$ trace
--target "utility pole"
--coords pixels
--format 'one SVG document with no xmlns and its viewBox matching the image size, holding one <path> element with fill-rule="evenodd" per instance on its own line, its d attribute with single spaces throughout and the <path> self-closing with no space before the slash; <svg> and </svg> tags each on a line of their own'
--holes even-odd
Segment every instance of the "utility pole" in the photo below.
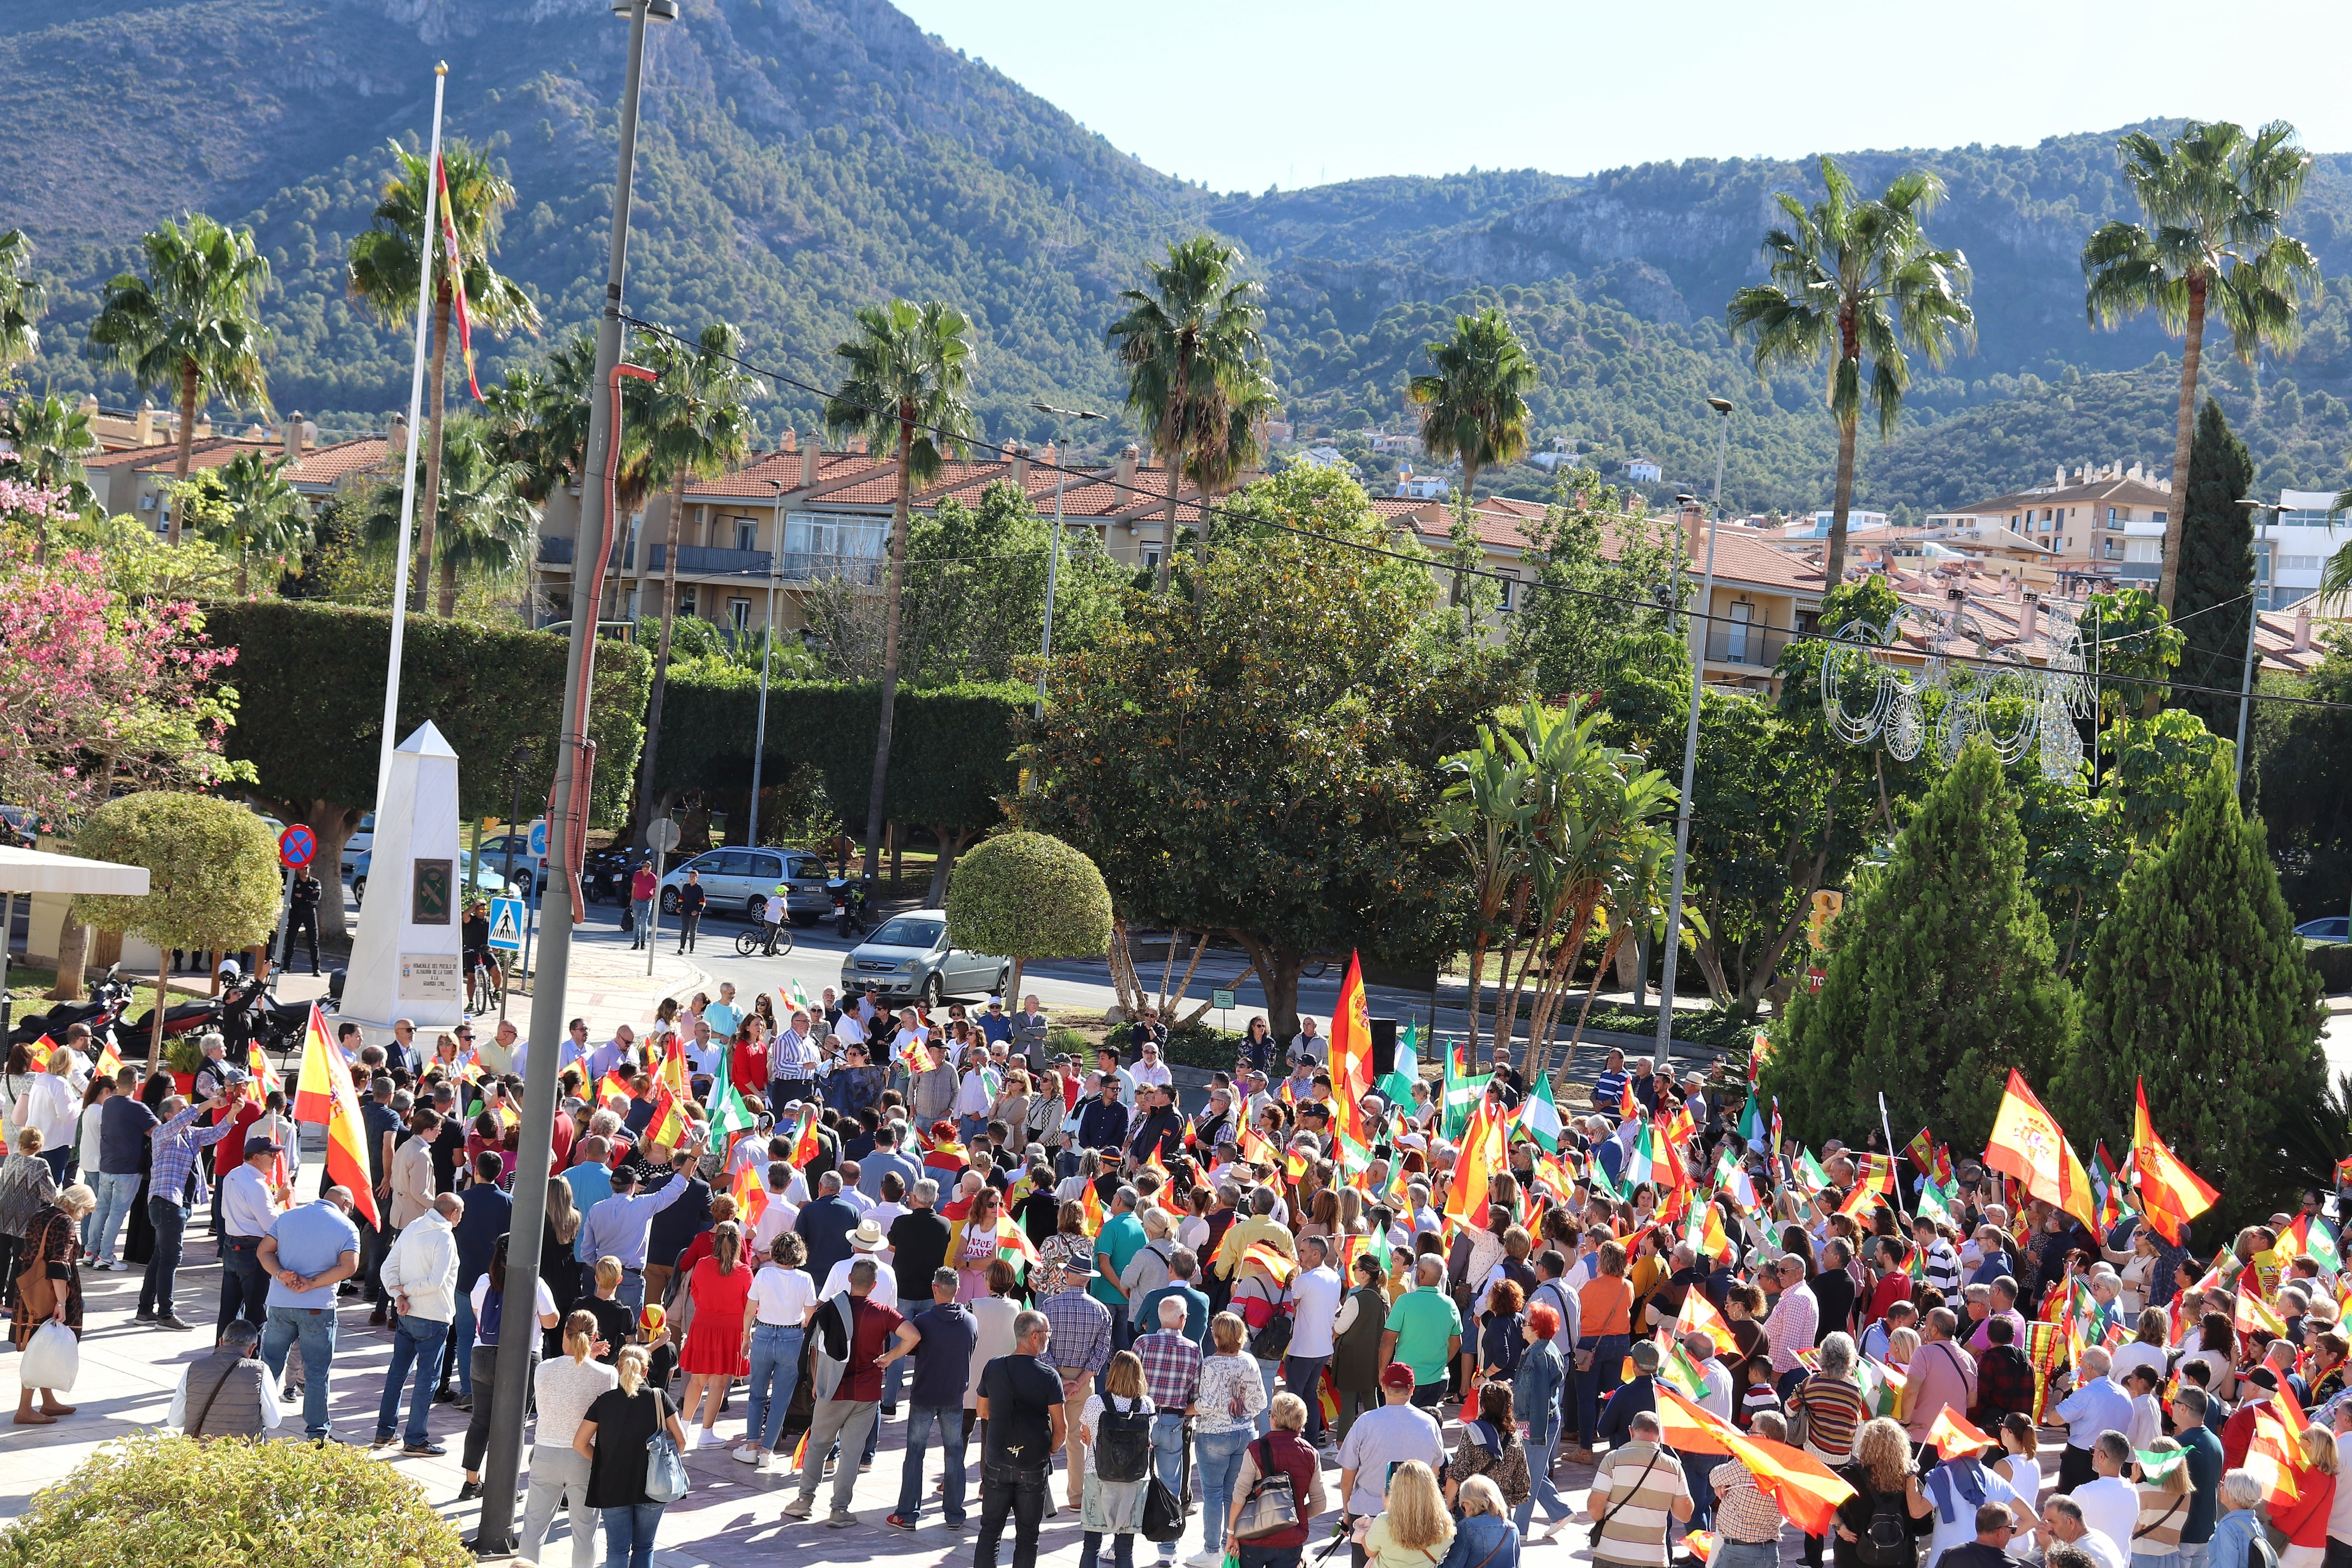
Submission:
<svg viewBox="0 0 2352 1568">
<path fill-rule="evenodd" d="M 1082 421 L 1101 420 L 1108 416 L 1096 411 L 1064 409 L 1037 401 L 1031 405 L 1035 411 L 1064 420 L 1056 450 L 1055 510 L 1040 660 L 1050 658 L 1054 613 L 1063 527 L 1066 484 L 1070 459 L 1066 421 L 1073 418 Z M 1038 678 L 1034 717 L 1041 721 L 1045 693 L 1045 670 L 1041 667 Z"/>
<path fill-rule="evenodd" d="M 755 734 L 755 742 L 746 847 L 756 848 L 770 676 L 770 667 L 774 631 L 776 585 L 782 569 L 783 525 L 781 499 L 785 487 L 782 480 L 767 480 L 775 492 L 772 512 L 774 540 L 769 563 L 768 590 L 761 674 L 761 694 Z"/>
<path fill-rule="evenodd" d="M 510 1325 L 508 1355 L 500 1356 L 492 1387 L 475 1395 L 492 1399 L 491 1431 L 483 1473 L 482 1505 L 474 1551 L 481 1557 L 509 1555 L 515 1546 L 514 1515 L 531 1358 L 522 1352 L 538 1329 L 534 1304 L 551 1158 L 551 1137 L 572 932 L 576 919 L 583 843 L 572 825 L 583 821 L 594 756 L 586 741 L 597 610 L 613 525 L 606 489 L 615 443 L 622 363 L 622 309 L 641 79 L 648 23 L 676 20 L 677 0 L 614 0 L 613 13 L 628 16 L 630 27 L 620 109 L 618 164 L 605 292 L 598 328 L 588 437 L 585 447 L 567 671 L 550 811 L 551 843 L 545 922 L 530 1018 L 528 1068 L 515 1177 L 502 1321 Z"/>
<path fill-rule="evenodd" d="M 2252 686 L 2258 663 L 2256 635 L 2264 600 L 2275 592 L 2275 545 L 2272 542 L 2269 521 L 2264 521 L 2261 526 L 2266 580 L 2262 593 L 2256 593 L 2250 583 L 2249 623 L 2242 676 L 2242 689 L 2235 738 L 2235 781 L 2239 793 L 2242 794 Z M 2252 508 L 2259 516 L 2266 513 L 2273 519 L 2281 506 L 2253 499 L 2242 499 L 2238 504 Z"/>
<path fill-rule="evenodd" d="M 1668 916 L 1663 939 L 1664 950 L 1654 1046 L 1655 1069 L 1664 1073 L 1671 1063 L 1672 1024 L 1697 744 L 1704 685 L 1704 664 L 1715 577 L 1713 555 L 1722 520 L 1721 491 L 1732 403 L 1720 398 L 1708 398 L 1708 405 L 1719 417 L 1718 456 L 1701 594 L 1693 623 L 1696 629 L 1693 656 L 1693 675 L 1677 817 Z"/>
</svg>

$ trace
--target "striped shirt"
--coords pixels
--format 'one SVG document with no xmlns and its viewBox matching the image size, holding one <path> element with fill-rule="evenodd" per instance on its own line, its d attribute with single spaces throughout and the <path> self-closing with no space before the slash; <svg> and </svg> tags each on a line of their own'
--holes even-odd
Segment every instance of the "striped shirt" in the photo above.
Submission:
<svg viewBox="0 0 2352 1568">
<path fill-rule="evenodd" d="M 1635 1442 L 1611 1451 L 1599 1464 L 1593 1479 L 1592 1495 L 1600 1500 L 1601 1535 L 1591 1552 L 1594 1561 L 1661 1568 L 1667 1563 L 1666 1537 L 1673 1502 L 1689 1496 L 1682 1465 L 1675 1456 L 1654 1443 Z"/>
<path fill-rule="evenodd" d="M 1939 1236 L 1925 1250 L 1921 1260 L 1924 1283 L 1942 1292 L 1948 1298 L 1958 1294 L 1961 1274 L 1958 1258 L 1949 1242 Z"/>
<path fill-rule="evenodd" d="M 2167 1556 L 2178 1553 L 2192 1500 L 2190 1491 L 2168 1492 L 2159 1486 L 2143 1485 L 2137 1489 L 2139 1510 L 2127 1551 L 2134 1556 Z"/>
<path fill-rule="evenodd" d="M 1814 1451 L 1843 1463 L 1851 1456 L 1855 1432 L 1872 1415 L 1852 1378 L 1816 1373 L 1807 1378 L 1791 1397 L 1791 1407 L 1803 1410 L 1808 1417 L 1807 1445 Z"/>
</svg>

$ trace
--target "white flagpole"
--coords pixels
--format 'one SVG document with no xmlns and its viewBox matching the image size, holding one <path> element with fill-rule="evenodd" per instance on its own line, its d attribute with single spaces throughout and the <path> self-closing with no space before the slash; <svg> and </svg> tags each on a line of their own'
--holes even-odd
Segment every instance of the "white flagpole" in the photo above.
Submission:
<svg viewBox="0 0 2352 1568">
<path fill-rule="evenodd" d="M 396 730 L 418 456 L 422 429 L 432 281 L 438 238 L 436 231 L 438 156 L 447 65 L 436 64 L 434 109 L 426 171 L 426 196 L 420 243 L 420 278 L 398 552 L 396 558 L 387 672 L 375 805 L 382 807 L 387 795 L 394 751 L 398 742 Z"/>
</svg>

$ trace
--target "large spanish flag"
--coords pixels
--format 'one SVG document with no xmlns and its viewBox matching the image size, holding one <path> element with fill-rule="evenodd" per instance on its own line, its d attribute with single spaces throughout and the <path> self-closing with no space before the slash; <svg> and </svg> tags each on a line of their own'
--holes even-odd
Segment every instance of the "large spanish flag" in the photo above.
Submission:
<svg viewBox="0 0 2352 1568">
<path fill-rule="evenodd" d="M 328 1133 L 323 1181 L 326 1185 L 341 1185 L 351 1193 L 353 1208 L 372 1227 L 382 1225 L 366 1152 L 366 1130 L 347 1059 L 327 1036 L 321 1014 L 314 1004 L 306 1033 L 304 1054 L 299 1077 L 296 1121 L 323 1121 Z"/>
<path fill-rule="evenodd" d="M 1371 1089 L 1373 1077 L 1369 1020 L 1360 956 L 1353 952 L 1332 1016 L 1329 1068 L 1335 1100 L 1334 1130 L 1360 1145 L 1370 1145 L 1374 1140 L 1363 1123 L 1361 1100 Z"/>
<path fill-rule="evenodd" d="M 1455 1178 L 1449 1190 L 1445 1213 L 1474 1229 L 1483 1229 L 1486 1224 L 1490 1174 L 1507 1169 L 1507 1147 L 1500 1120 L 1491 1100 L 1481 1097 L 1466 1128 L 1454 1166 Z"/>
<path fill-rule="evenodd" d="M 2185 1225 L 2212 1206 L 2219 1194 L 2181 1162 L 2157 1135 L 2153 1128 L 2143 1081 L 2136 1081 L 2136 1111 L 2132 1163 L 2138 1180 L 2141 1199 L 2148 1222 L 2171 1244 L 2179 1245 Z"/>
<path fill-rule="evenodd" d="M 2086 1170 L 2065 1139 L 2063 1130 L 2044 1109 L 2017 1069 L 2011 1068 L 1985 1156 L 1987 1166 L 2017 1177 L 2029 1195 L 2049 1202 L 2082 1221 L 2086 1227 L 2095 1228 L 2095 1201 Z"/>
<path fill-rule="evenodd" d="M 1809 1534 L 1827 1534 L 1839 1504 L 1856 1495 L 1853 1487 L 1811 1456 L 1787 1445 L 1748 1436 L 1694 1403 L 1662 1379 L 1656 1385 L 1657 1414 L 1664 1430 L 1664 1445 L 1683 1453 L 1727 1453 L 1748 1467 L 1759 1489 L 1773 1500 L 1786 1517 Z"/>
</svg>

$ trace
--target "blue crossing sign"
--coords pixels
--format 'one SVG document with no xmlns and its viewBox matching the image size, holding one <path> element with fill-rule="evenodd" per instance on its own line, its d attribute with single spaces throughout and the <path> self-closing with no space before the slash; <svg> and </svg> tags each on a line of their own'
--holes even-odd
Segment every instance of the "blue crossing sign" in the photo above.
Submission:
<svg viewBox="0 0 2352 1568">
<path fill-rule="evenodd" d="M 519 953 L 522 949 L 526 916 L 524 902 L 520 898 L 500 898 L 490 900 L 488 946 L 494 949 Z"/>
</svg>

